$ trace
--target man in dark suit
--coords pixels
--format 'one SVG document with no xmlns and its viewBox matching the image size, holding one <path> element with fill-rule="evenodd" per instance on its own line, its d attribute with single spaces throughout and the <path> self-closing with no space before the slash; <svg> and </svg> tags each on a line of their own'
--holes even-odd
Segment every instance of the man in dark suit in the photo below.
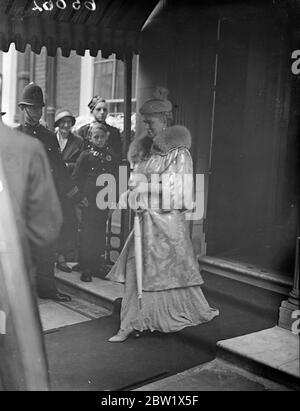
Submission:
<svg viewBox="0 0 300 411">
<path fill-rule="evenodd" d="M 83 126 L 78 130 L 78 134 L 84 139 L 85 143 L 85 150 L 91 147 L 90 141 L 91 135 L 91 125 L 95 122 L 103 124 L 109 132 L 108 142 L 107 142 L 113 151 L 116 157 L 118 164 L 120 164 L 122 160 L 122 141 L 120 132 L 117 128 L 110 125 L 106 123 L 106 120 L 108 112 L 108 106 L 106 100 L 98 96 L 94 96 L 88 105 L 94 118 L 94 122 L 93 122 L 89 124 Z"/>
<path fill-rule="evenodd" d="M 18 127 L 18 130 L 26 134 L 39 140 L 43 145 L 46 151 L 58 196 L 62 203 L 65 198 L 71 199 L 75 202 L 80 201 L 80 196 L 78 188 L 73 183 L 66 166 L 62 159 L 57 139 L 54 133 L 48 130 L 40 124 L 44 102 L 42 90 L 38 85 L 31 83 L 24 88 L 22 97 L 19 106 L 24 113 L 24 123 Z M 67 295 L 60 293 L 57 289 L 55 283 L 54 271 L 55 263 L 55 244 L 42 248 L 36 249 L 33 254 L 37 268 L 37 285 L 38 293 L 41 298 L 48 298 L 60 301 L 70 301 L 71 298 Z"/>
</svg>

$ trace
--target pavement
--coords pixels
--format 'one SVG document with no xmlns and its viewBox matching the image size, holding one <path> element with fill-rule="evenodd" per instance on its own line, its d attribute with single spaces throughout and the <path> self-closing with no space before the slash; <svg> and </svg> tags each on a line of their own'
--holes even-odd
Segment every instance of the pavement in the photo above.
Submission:
<svg viewBox="0 0 300 411">
<path fill-rule="evenodd" d="M 279 327 L 274 327 L 269 329 L 246 335 L 218 342 L 218 354 L 215 360 L 178 374 L 141 387 L 139 391 L 223 391 L 285 391 L 299 389 L 300 385 L 299 364 L 299 337 Z M 56 277 L 62 285 L 89 295 L 93 301 L 98 298 L 97 302 L 102 301 L 108 302 L 112 308 L 115 300 L 122 298 L 124 286 L 110 281 L 94 278 L 92 283 L 84 283 L 80 281 L 80 275 L 76 273 L 69 274 L 57 272 Z M 79 316 L 76 321 L 84 321 Z M 274 382 L 272 382 L 274 374 Z"/>
<path fill-rule="evenodd" d="M 72 296 L 72 301 L 68 302 L 56 302 L 52 300 L 44 299 L 39 299 L 39 308 L 43 331 L 47 333 L 60 328 L 80 323 L 110 315 L 112 311 L 107 308 L 97 305 L 73 295 Z"/>
</svg>

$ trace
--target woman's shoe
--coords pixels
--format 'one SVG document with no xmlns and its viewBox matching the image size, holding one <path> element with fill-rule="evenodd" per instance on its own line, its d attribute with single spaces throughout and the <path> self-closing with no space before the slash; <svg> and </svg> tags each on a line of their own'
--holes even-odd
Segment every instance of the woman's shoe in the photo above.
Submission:
<svg viewBox="0 0 300 411">
<path fill-rule="evenodd" d="M 72 267 L 72 271 L 79 272 L 81 271 L 81 267 L 79 263 L 77 264 L 76 264 Z"/>
<path fill-rule="evenodd" d="M 119 343 L 123 342 L 128 338 L 132 331 L 132 330 L 129 331 L 119 330 L 117 334 L 109 339 L 108 341 L 114 343 Z"/>
<path fill-rule="evenodd" d="M 71 273 L 72 272 L 72 268 L 71 268 L 64 262 L 60 263 L 56 263 L 56 268 L 61 271 L 68 273 Z"/>
</svg>

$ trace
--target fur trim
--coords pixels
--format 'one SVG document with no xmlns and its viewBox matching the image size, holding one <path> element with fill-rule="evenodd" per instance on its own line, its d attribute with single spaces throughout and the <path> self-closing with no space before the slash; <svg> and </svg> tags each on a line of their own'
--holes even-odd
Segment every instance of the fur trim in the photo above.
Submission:
<svg viewBox="0 0 300 411">
<path fill-rule="evenodd" d="M 128 154 L 127 156 L 130 163 L 134 164 L 138 163 L 148 156 L 150 153 L 153 141 L 154 140 L 150 137 L 146 135 L 146 136 L 139 137 L 134 139 L 131 143 L 129 147 Z"/>
<path fill-rule="evenodd" d="M 131 143 L 129 147 L 128 156 L 128 161 L 135 164 L 141 161 L 149 156 L 151 151 L 152 145 L 154 150 L 162 153 L 166 153 L 170 150 L 179 147 L 185 147 L 190 149 L 191 145 L 192 138 L 190 132 L 186 127 L 180 125 L 176 125 L 167 128 L 162 135 L 155 137 L 154 140 L 148 136 L 139 137 L 134 139 Z"/>
<path fill-rule="evenodd" d="M 179 125 L 173 125 L 175 126 L 168 127 L 163 134 L 154 138 L 153 145 L 155 149 L 164 153 L 165 153 L 172 149 L 182 146 L 190 149 L 191 145 L 192 139 L 191 135 L 189 131 L 186 127 Z"/>
</svg>

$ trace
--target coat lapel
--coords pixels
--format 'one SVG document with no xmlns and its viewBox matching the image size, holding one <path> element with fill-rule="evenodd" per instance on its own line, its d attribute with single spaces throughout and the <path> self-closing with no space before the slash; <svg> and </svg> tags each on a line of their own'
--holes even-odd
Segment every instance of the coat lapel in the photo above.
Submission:
<svg viewBox="0 0 300 411">
<path fill-rule="evenodd" d="M 77 147 L 76 140 L 74 139 L 72 134 L 70 134 L 66 145 L 62 153 L 63 158 L 66 160 L 72 158 L 72 156 L 78 152 L 79 148 Z"/>
</svg>

